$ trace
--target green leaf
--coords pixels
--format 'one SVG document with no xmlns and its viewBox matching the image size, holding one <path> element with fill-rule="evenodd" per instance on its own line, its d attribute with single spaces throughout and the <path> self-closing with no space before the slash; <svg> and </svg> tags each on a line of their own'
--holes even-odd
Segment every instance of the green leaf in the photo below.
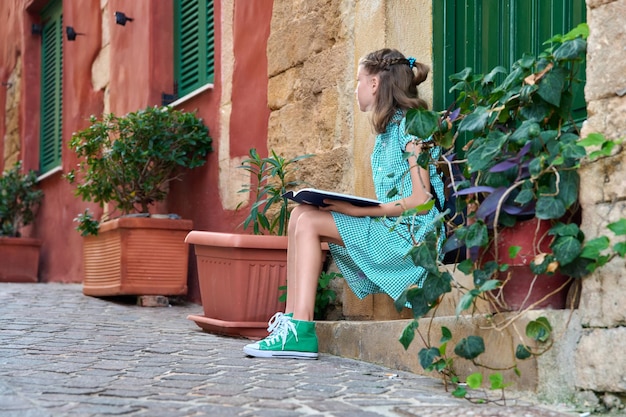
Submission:
<svg viewBox="0 0 626 417">
<path fill-rule="evenodd" d="M 411 248 L 408 254 L 416 266 L 420 266 L 433 275 L 437 275 L 439 274 L 437 246 L 429 244 L 425 241 Z"/>
<path fill-rule="evenodd" d="M 561 100 L 561 96 L 565 83 L 566 78 L 568 74 L 565 70 L 558 67 L 554 67 L 540 80 L 539 85 L 538 94 L 542 99 L 556 107 L 559 107 Z"/>
<path fill-rule="evenodd" d="M 490 388 L 492 390 L 500 390 L 505 388 L 510 384 L 505 384 L 504 381 L 503 375 L 500 373 L 494 373 L 489 375 L 489 379 L 491 383 Z"/>
<path fill-rule="evenodd" d="M 472 306 L 473 302 L 476 297 L 476 295 L 470 291 L 464 294 L 459 301 L 456 308 L 456 316 L 459 316 L 464 310 L 468 309 Z"/>
<path fill-rule="evenodd" d="M 482 222 L 476 222 L 468 227 L 465 242 L 468 248 L 477 247 L 481 247 L 487 245 L 489 238 L 488 230 L 486 225 Z"/>
<path fill-rule="evenodd" d="M 423 288 L 413 288 L 407 292 L 407 300 L 411 305 L 413 316 L 416 319 L 421 317 L 428 313 L 434 305 L 434 303 L 426 297 L 425 292 Z"/>
<path fill-rule="evenodd" d="M 486 128 L 489 116 L 488 108 L 480 106 L 477 106 L 475 110 L 464 118 L 459 125 L 459 132 L 479 132 Z"/>
<path fill-rule="evenodd" d="M 508 251 L 509 253 L 509 258 L 512 259 L 516 258 L 519 253 L 521 250 L 522 249 L 521 246 L 510 246 Z"/>
<path fill-rule="evenodd" d="M 407 111 L 406 118 L 406 128 L 408 133 L 419 138 L 423 138 L 424 139 L 429 137 L 438 130 L 440 115 L 436 112 L 424 109 L 411 109 Z"/>
<path fill-rule="evenodd" d="M 626 242 L 620 242 L 616 244 L 615 244 L 613 248 L 621 257 L 625 257 L 626 255 Z"/>
<path fill-rule="evenodd" d="M 466 338 L 462 339 L 455 347 L 454 352 L 459 356 L 465 359 L 471 360 L 484 353 L 485 349 L 484 342 L 482 338 L 483 337 L 471 335 Z"/>
<path fill-rule="evenodd" d="M 525 120 L 515 132 L 510 136 L 510 140 L 522 144 L 527 142 L 529 138 L 537 136 L 540 128 L 538 123 L 532 120 Z"/>
<path fill-rule="evenodd" d="M 472 70 L 470 67 L 466 67 L 461 71 L 457 73 L 450 75 L 449 78 L 452 81 L 467 81 L 472 74 Z"/>
<path fill-rule="evenodd" d="M 589 268 L 593 268 L 594 261 L 580 256 L 568 264 L 562 265 L 559 268 L 562 273 L 570 277 L 575 278 L 581 278 L 588 275 L 593 271 Z"/>
<path fill-rule="evenodd" d="M 600 133 L 591 133 L 586 137 L 578 141 L 579 145 L 584 147 L 595 146 L 600 146 L 606 142 L 607 140 L 605 136 Z"/>
<path fill-rule="evenodd" d="M 436 302 L 439 298 L 441 296 L 452 291 L 451 284 L 453 277 L 447 272 L 439 273 L 439 271 L 436 273 L 429 273 L 424 281 L 422 288 L 424 289 L 424 294 L 427 300 L 432 303 Z"/>
<path fill-rule="evenodd" d="M 502 282 L 503 281 L 497 280 L 487 280 L 479 289 L 480 292 L 488 292 L 493 290 L 501 286 Z"/>
<path fill-rule="evenodd" d="M 608 248 L 610 244 L 610 240 L 606 236 L 603 236 L 587 241 L 584 246 L 580 255 L 582 257 L 595 260 L 600 256 L 600 252 Z"/>
<path fill-rule="evenodd" d="M 464 386 L 458 385 L 455 390 L 451 393 L 454 397 L 459 398 L 465 398 L 467 394 L 467 391 Z"/>
<path fill-rule="evenodd" d="M 559 192 L 558 196 L 559 200 L 563 202 L 563 205 L 567 208 L 571 206 L 578 201 L 578 197 L 580 184 L 580 179 L 578 173 L 574 170 L 559 170 L 560 180 L 558 188 Z"/>
<path fill-rule="evenodd" d="M 607 226 L 612 232 L 619 236 L 626 235 L 626 219 L 623 218 L 615 222 L 611 223 Z"/>
<path fill-rule="evenodd" d="M 556 239 L 551 246 L 555 257 L 561 265 L 567 264 L 573 261 L 577 257 L 581 254 L 582 250 L 581 242 L 577 239 L 571 236 L 563 236 Z"/>
<path fill-rule="evenodd" d="M 474 262 L 470 259 L 466 259 L 456 265 L 458 269 L 465 274 L 469 274 L 473 272 L 474 266 Z"/>
<path fill-rule="evenodd" d="M 436 347 L 432 347 L 428 349 L 426 348 L 421 349 L 418 354 L 419 361 L 421 366 L 425 370 L 431 366 L 436 358 L 440 356 L 439 351 Z"/>
<path fill-rule="evenodd" d="M 531 357 L 531 352 L 529 347 L 521 344 L 518 344 L 517 348 L 516 349 L 515 355 L 517 359 L 524 360 L 530 357 Z"/>
<path fill-rule="evenodd" d="M 578 59 L 583 57 L 586 50 L 586 41 L 580 38 L 576 38 L 565 42 L 556 49 L 554 53 L 554 58 L 559 61 L 564 60 L 573 60 Z"/>
<path fill-rule="evenodd" d="M 574 223 L 570 223 L 566 224 L 559 222 L 550 229 L 549 234 L 559 236 L 570 236 L 577 237 L 581 233 L 579 226 Z"/>
<path fill-rule="evenodd" d="M 549 322 L 546 318 L 542 316 L 535 320 L 528 323 L 526 329 L 526 335 L 530 338 L 539 342 L 544 343 L 549 339 L 552 331 L 552 328 Z"/>
<path fill-rule="evenodd" d="M 543 168 L 543 161 L 541 157 L 537 157 L 530 161 L 529 166 L 529 170 L 530 174 L 534 177 L 538 177 L 540 175 Z"/>
<path fill-rule="evenodd" d="M 466 379 L 466 382 L 469 387 L 473 389 L 478 389 L 481 387 L 483 380 L 483 375 L 480 373 L 474 373 L 469 375 Z"/>
<path fill-rule="evenodd" d="M 442 336 L 440 340 L 440 343 L 445 343 L 451 340 L 452 336 L 452 334 L 450 330 L 446 327 L 444 326 L 443 325 L 441 329 L 442 333 Z"/>
<path fill-rule="evenodd" d="M 477 145 L 471 147 L 467 154 L 469 169 L 470 173 L 486 170 L 488 167 L 492 166 L 497 156 L 501 155 L 503 146 L 507 139 L 507 136 L 498 131 L 490 131 L 487 137 L 476 141 Z"/>
<path fill-rule="evenodd" d="M 476 287 L 480 287 L 488 280 L 493 276 L 496 271 L 498 271 L 499 267 L 498 263 L 494 261 L 490 261 L 483 264 L 481 269 L 477 269 L 473 271 L 473 282 Z"/>
<path fill-rule="evenodd" d="M 522 206 L 527 204 L 535 198 L 534 190 L 530 189 L 524 189 L 517 195 L 514 201 Z"/>
<path fill-rule="evenodd" d="M 563 217 L 566 211 L 566 207 L 562 201 L 554 197 L 550 196 L 543 196 L 538 198 L 536 205 L 536 217 L 543 220 L 552 219 L 557 219 Z"/>
<path fill-rule="evenodd" d="M 399 340 L 406 351 L 415 337 L 415 331 L 418 327 L 418 322 L 414 320 L 409 324 L 405 328 Z"/>
</svg>

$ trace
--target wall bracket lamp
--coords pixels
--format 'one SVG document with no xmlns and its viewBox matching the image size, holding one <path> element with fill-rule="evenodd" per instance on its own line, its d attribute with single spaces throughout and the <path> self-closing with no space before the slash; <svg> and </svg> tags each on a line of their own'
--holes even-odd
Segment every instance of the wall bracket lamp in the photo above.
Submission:
<svg viewBox="0 0 626 417">
<path fill-rule="evenodd" d="M 132 22 L 134 19 L 125 15 L 125 13 L 117 11 L 115 13 L 115 18 L 116 24 L 118 24 L 124 26 L 128 21 Z"/>
<path fill-rule="evenodd" d="M 79 35 L 86 35 L 83 33 L 77 33 L 72 26 L 67 26 L 66 29 L 66 33 L 68 41 L 75 41 L 76 37 Z"/>
</svg>

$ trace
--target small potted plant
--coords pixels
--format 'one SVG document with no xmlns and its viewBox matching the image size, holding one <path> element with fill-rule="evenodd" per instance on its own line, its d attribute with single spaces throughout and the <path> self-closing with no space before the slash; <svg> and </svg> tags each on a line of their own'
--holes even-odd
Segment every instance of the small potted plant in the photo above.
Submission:
<svg viewBox="0 0 626 417">
<path fill-rule="evenodd" d="M 21 237 L 21 227 L 28 225 L 34 221 L 36 210 L 43 199 L 43 191 L 36 188 L 36 173 L 31 170 L 26 173 L 22 173 L 22 164 L 19 160 L 12 168 L 4 172 L 0 178 L 0 260 L 0 282 L 38 282 L 38 266 L 41 243 L 40 239 Z"/>
<path fill-rule="evenodd" d="M 87 201 L 95 202 L 103 206 L 111 204 L 102 219 L 96 221 L 88 210 L 78 216 L 78 229 L 84 237 L 84 294 L 98 296 L 123 295 L 181 295 L 187 292 L 188 248 L 183 239 L 192 228 L 191 220 L 180 219 L 177 215 L 150 213 L 153 204 L 166 198 L 170 182 L 181 179 L 185 169 L 191 169 L 204 165 L 212 142 L 208 129 L 194 113 L 176 110 L 168 107 L 148 107 L 122 116 L 108 114 L 99 119 L 91 116 L 89 127 L 74 134 L 69 146 L 79 157 L 78 167 L 65 175 L 71 184 L 76 184 L 76 195 Z"/>
<path fill-rule="evenodd" d="M 300 184 L 294 177 L 297 162 L 312 155 L 304 155 L 287 159 L 272 151 L 268 157 L 262 158 L 254 148 L 240 167 L 250 173 L 252 178 L 251 186 L 242 187 L 241 193 L 252 193 L 253 197 L 247 216 L 243 224 L 244 229 L 252 228 L 254 234 L 222 233 L 203 231 L 191 231 L 185 241 L 194 244 L 198 270 L 200 290 L 204 315 L 191 315 L 187 317 L 206 331 L 224 334 L 258 338 L 266 336 L 267 321 L 275 312 L 284 310 L 284 301 L 280 301 L 280 288 L 286 284 L 287 244 L 287 228 L 290 211 L 287 198 L 282 195 Z"/>
</svg>

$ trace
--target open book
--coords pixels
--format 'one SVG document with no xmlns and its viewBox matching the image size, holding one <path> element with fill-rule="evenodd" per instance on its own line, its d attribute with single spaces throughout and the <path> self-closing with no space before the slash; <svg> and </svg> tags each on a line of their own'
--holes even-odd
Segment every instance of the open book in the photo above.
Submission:
<svg viewBox="0 0 626 417">
<path fill-rule="evenodd" d="M 293 191 L 286 192 L 283 196 L 296 202 L 318 206 L 326 206 L 322 200 L 329 199 L 345 201 L 357 206 L 376 206 L 381 204 L 381 202 L 376 200 L 328 191 L 321 190 L 310 188 L 305 188 L 295 192 Z"/>
</svg>

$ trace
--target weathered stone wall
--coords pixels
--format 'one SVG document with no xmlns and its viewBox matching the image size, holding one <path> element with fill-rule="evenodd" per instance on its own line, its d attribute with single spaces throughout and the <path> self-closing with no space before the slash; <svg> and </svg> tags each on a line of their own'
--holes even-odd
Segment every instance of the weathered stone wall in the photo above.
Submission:
<svg viewBox="0 0 626 417">
<path fill-rule="evenodd" d="M 580 310 L 583 331 L 576 354 L 576 388 L 597 392 L 622 394 L 626 393 L 626 361 L 623 354 L 626 343 L 626 310 L 623 303 L 626 298 L 626 265 L 624 259 L 617 258 L 583 281 Z M 585 91 L 588 108 L 588 119 L 583 130 L 583 135 L 594 132 L 599 132 L 612 139 L 626 137 L 626 61 L 622 58 L 626 44 L 626 0 L 587 0 L 590 33 L 588 44 L 587 81 Z M 619 148 L 613 156 L 588 164 L 581 170 L 581 202 L 583 209 L 583 229 L 588 239 L 602 235 L 613 236 L 605 225 L 626 216 L 626 152 Z M 610 394 L 603 399 L 613 398 Z"/>
<path fill-rule="evenodd" d="M 353 183 L 350 145 L 353 133 L 352 100 L 353 77 L 352 64 L 355 59 L 353 36 L 354 22 L 354 2 L 338 0 L 294 1 L 275 0 L 270 36 L 268 43 L 268 103 L 272 112 L 269 120 L 268 147 L 285 156 L 292 156 L 309 153 L 317 154 L 315 158 L 304 163 L 300 174 L 315 187 L 345 191 L 352 191 Z"/>
</svg>

